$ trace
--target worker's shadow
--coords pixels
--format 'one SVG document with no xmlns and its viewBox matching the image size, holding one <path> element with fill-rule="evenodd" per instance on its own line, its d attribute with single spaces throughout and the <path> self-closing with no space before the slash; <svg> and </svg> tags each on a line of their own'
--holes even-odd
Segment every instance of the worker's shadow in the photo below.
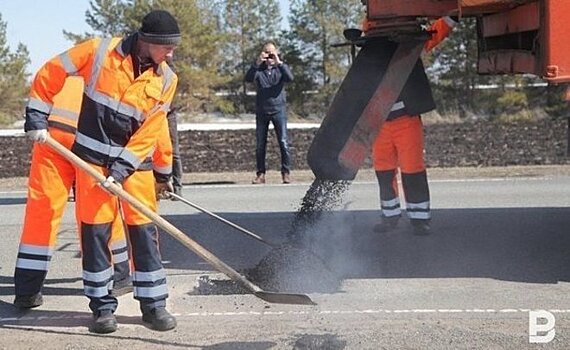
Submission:
<svg viewBox="0 0 570 350">
<path fill-rule="evenodd" d="M 73 295 L 83 295 L 83 287 L 81 283 L 82 279 L 79 272 L 76 277 L 59 277 L 63 274 L 56 272 L 49 273 L 43 283 L 42 295 L 56 295 L 60 296 Z M 77 240 L 77 233 L 74 225 L 62 225 L 58 235 L 58 244 L 55 250 L 55 254 L 65 254 L 72 258 L 75 263 L 79 266 L 81 265 L 80 254 L 80 249 Z M 10 296 L 14 296 L 14 279 L 13 277 L 14 271 L 13 267 L 9 268 L 5 266 L 0 266 L 0 296 L 6 295 Z M 57 264 L 50 269 L 57 269 Z M 69 286 L 76 283 L 76 287 Z"/>
<path fill-rule="evenodd" d="M 219 349 L 252 349 L 263 350 L 273 348 L 276 344 L 272 342 L 265 341 L 245 342 L 228 342 L 211 345 L 206 347 L 196 344 L 158 339 L 150 332 L 145 335 L 139 333 L 135 336 L 130 335 L 85 333 L 81 330 L 71 330 L 70 328 L 79 328 L 83 327 L 88 328 L 92 318 L 91 312 L 65 311 L 50 311 L 39 309 L 35 309 L 22 311 L 17 309 L 13 305 L 0 300 L 0 329 L 31 332 L 41 335 L 54 334 L 70 337 L 76 336 L 78 341 L 87 336 L 110 339 L 118 341 L 135 341 L 147 344 L 152 344 L 163 347 L 174 348 Z M 142 327 L 149 327 L 144 325 L 140 317 L 118 315 L 117 320 L 119 326 L 127 324 L 139 325 Z"/>
<path fill-rule="evenodd" d="M 42 295 L 56 295 L 60 296 L 73 295 L 83 295 L 83 290 L 81 285 L 77 288 L 63 287 L 62 284 L 76 283 L 82 281 L 82 277 L 70 277 L 68 278 L 47 278 L 44 283 L 42 290 Z M 15 294 L 14 287 L 14 283 L 13 276 L 0 275 L 0 296 L 12 296 Z"/>
<path fill-rule="evenodd" d="M 427 236 L 414 236 L 407 217 L 402 218 L 396 230 L 388 233 L 377 233 L 372 230 L 379 218 L 379 211 L 342 211 L 322 216 L 311 235 L 314 241 L 311 247 L 339 277 L 346 279 L 357 278 L 490 278 L 507 281 L 538 283 L 556 283 L 560 281 L 570 281 L 570 236 L 567 231 L 570 226 L 569 208 L 482 208 L 433 210 L 432 233 Z M 235 269 L 240 270 L 252 268 L 266 255 L 271 253 L 271 249 L 229 227 L 202 214 L 165 216 L 171 222 Z M 283 242 L 296 213 L 216 213 L 256 233 L 271 242 Z M 204 270 L 203 261 L 166 234 L 161 235 L 163 258 L 169 262 L 166 267 L 195 270 Z"/>
</svg>

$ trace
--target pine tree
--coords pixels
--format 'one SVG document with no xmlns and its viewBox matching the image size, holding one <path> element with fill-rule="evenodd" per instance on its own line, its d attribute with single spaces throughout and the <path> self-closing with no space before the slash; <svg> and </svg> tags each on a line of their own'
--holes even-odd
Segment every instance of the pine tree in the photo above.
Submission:
<svg viewBox="0 0 570 350">
<path fill-rule="evenodd" d="M 3 21 L 0 12 L 0 57 L 3 57 L 0 61 L 0 124 L 11 124 L 18 119 L 23 113 L 29 87 L 26 80 L 29 76 L 26 72 L 26 68 L 30 63 L 29 54 L 26 46 L 20 43 L 15 52 L 11 52 L 7 42 L 7 23 Z"/>
<path fill-rule="evenodd" d="M 313 77 L 318 83 L 320 92 L 316 97 L 320 102 L 320 110 L 329 105 L 334 95 L 346 73 L 350 64 L 350 55 L 348 50 L 331 48 L 332 44 L 346 41 L 341 33 L 345 28 L 358 26 L 364 14 L 364 8 L 359 0 L 291 0 L 291 8 L 290 23 L 292 32 L 303 48 L 303 58 L 307 74 Z"/>
<path fill-rule="evenodd" d="M 435 48 L 425 60 L 428 75 L 432 84 L 439 112 L 452 112 L 459 113 L 460 117 L 464 118 L 467 111 L 473 109 L 474 85 L 486 80 L 477 74 L 477 39 L 476 22 L 474 18 L 463 18 L 443 42 Z"/>
<path fill-rule="evenodd" d="M 180 78 L 174 103 L 176 108 L 182 111 L 194 112 L 199 111 L 209 111 L 223 107 L 224 102 L 215 96 L 214 90 L 223 80 L 218 73 L 222 58 L 220 45 L 223 41 L 224 36 L 219 33 L 218 16 L 215 12 L 215 8 L 212 1 L 188 0 L 94 0 L 90 2 L 91 8 L 86 13 L 86 21 L 92 29 L 92 33 L 77 34 L 65 32 L 67 37 L 76 41 L 95 36 L 123 36 L 137 31 L 144 16 L 152 9 L 163 9 L 169 11 L 177 19 L 182 35 L 182 43 L 177 48 L 174 55 L 174 69 Z"/>
</svg>

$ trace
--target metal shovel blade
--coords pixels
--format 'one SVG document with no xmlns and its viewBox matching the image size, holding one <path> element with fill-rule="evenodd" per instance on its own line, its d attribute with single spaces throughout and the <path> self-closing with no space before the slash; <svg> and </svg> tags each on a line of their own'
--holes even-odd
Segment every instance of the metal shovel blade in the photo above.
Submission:
<svg viewBox="0 0 570 350">
<path fill-rule="evenodd" d="M 272 303 L 284 304 L 305 305 L 318 305 L 311 300 L 308 296 L 303 294 L 281 293 L 265 291 L 254 292 L 254 295 L 263 300 Z"/>
</svg>

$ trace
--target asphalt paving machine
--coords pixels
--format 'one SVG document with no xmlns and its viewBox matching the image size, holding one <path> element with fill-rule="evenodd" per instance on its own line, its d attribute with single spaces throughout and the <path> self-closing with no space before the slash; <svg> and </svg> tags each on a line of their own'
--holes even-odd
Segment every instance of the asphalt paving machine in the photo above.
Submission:
<svg viewBox="0 0 570 350">
<path fill-rule="evenodd" d="M 428 99 L 418 99 L 416 93 L 429 87 L 419 59 L 425 42 L 430 35 L 421 24 L 427 20 L 450 15 L 461 17 L 476 17 L 478 42 L 478 74 L 534 74 L 553 84 L 570 82 L 570 22 L 567 17 L 570 12 L 570 1 L 558 0 L 363 0 L 366 10 L 367 30 L 363 33 L 357 30 L 345 30 L 345 36 L 351 45 L 361 47 L 341 85 L 309 149 L 308 162 L 316 177 L 322 180 L 352 180 L 371 152 L 372 143 L 398 97 L 405 102 L 410 114 L 421 113 L 433 102 Z"/>
</svg>

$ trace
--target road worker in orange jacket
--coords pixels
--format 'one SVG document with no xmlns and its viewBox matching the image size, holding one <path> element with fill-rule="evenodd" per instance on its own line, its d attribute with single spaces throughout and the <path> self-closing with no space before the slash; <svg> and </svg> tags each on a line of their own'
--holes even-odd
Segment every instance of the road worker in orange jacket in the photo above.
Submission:
<svg viewBox="0 0 570 350">
<path fill-rule="evenodd" d="M 90 330 L 97 333 L 110 333 L 118 329 L 114 312 L 117 307 L 117 298 L 108 291 L 113 281 L 111 254 L 107 244 L 111 234 L 111 225 L 121 208 L 127 228 L 134 269 L 133 275 L 134 297 L 139 301 L 144 321 L 154 329 L 163 331 L 176 328 L 176 320 L 165 308 L 168 295 L 165 270 L 162 265 L 158 244 L 158 230 L 152 221 L 126 202 L 122 202 L 105 189 L 113 183 L 120 185 L 140 202 L 155 211 L 157 207 L 155 188 L 170 189 L 168 182 L 154 181 L 151 158 L 163 128 L 167 130 L 166 113 L 169 109 L 177 84 L 177 77 L 164 60 L 170 57 L 181 40 L 180 30 L 174 17 L 166 11 L 154 10 L 144 17 L 139 31 L 124 38 L 95 38 L 81 43 L 47 62 L 38 72 L 32 84 L 31 95 L 26 111 L 27 131 L 33 139 L 40 141 L 42 132 L 46 127 L 46 118 L 53 104 L 53 97 L 62 87 L 67 76 L 77 75 L 84 78 L 85 87 L 75 140 L 71 150 L 107 178 L 101 184 L 83 172 L 77 173 L 77 199 L 81 224 L 84 292 L 90 300 L 89 306 L 94 315 Z"/>
<path fill-rule="evenodd" d="M 73 164 L 43 143 L 35 143 L 33 147 L 29 183 L 29 188 L 24 223 L 14 277 L 16 296 L 14 303 L 18 307 L 24 309 L 40 306 L 44 301 L 41 292 L 53 253 L 59 228 L 71 185 L 75 180 L 75 168 Z M 81 103 L 84 84 L 80 77 L 68 77 L 61 92 L 54 97 L 54 104 L 48 120 L 48 127 L 50 136 L 69 149 L 73 143 Z M 119 215 L 112 225 L 111 246 L 114 275 L 113 293 L 119 296 L 121 289 L 127 290 L 131 284 L 127 242 L 121 217 Z M 165 129 L 153 157 L 153 167 L 159 178 L 169 176 L 172 151 L 169 143 L 165 142 L 170 137 Z"/>
<path fill-rule="evenodd" d="M 373 146 L 373 164 L 377 177 L 380 189 L 380 200 L 382 221 L 373 228 L 378 232 L 386 232 L 395 228 L 401 215 L 401 210 L 398 190 L 397 173 L 400 169 L 403 189 L 406 201 L 406 210 L 415 234 L 420 235 L 429 234 L 431 214 L 430 209 L 430 196 L 424 157 L 424 142 L 423 127 L 420 115 L 412 115 L 408 114 L 404 100 L 398 99 L 393 106 L 376 139 Z M 451 17 L 444 17 L 435 21 L 429 29 L 433 36 L 425 43 L 424 52 L 428 52 L 439 43 L 445 39 L 456 23 Z"/>
<path fill-rule="evenodd" d="M 28 193 L 25 216 L 14 277 L 16 299 L 14 303 L 17 307 L 25 309 L 39 306 L 44 302 L 41 292 L 53 253 L 57 235 L 71 186 L 75 180 L 75 168 L 70 162 L 46 145 L 41 143 L 35 143 L 33 147 L 28 187 Z M 48 120 L 49 135 L 70 150 L 74 140 L 83 89 L 83 80 L 78 77 L 69 77 L 59 95 L 54 96 L 53 105 Z M 116 286 L 130 286 L 130 276 L 126 238 L 122 222 L 119 217 L 112 225 L 111 247 Z"/>
</svg>

